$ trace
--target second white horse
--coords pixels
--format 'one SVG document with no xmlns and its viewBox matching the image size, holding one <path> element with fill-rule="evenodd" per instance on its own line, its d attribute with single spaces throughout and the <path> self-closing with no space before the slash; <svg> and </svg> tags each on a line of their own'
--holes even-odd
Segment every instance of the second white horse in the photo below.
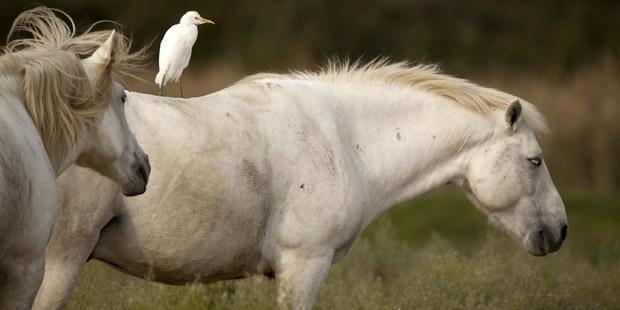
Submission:
<svg viewBox="0 0 620 310">
<path fill-rule="evenodd" d="M 452 182 L 463 188 L 475 205 L 533 255 L 545 255 L 559 249 L 568 232 L 565 210 L 544 163 L 536 132 L 546 128 L 542 117 L 531 104 L 507 94 L 437 73 L 433 68 L 376 62 L 363 66 L 333 66 L 324 72 L 253 76 L 219 92 L 203 97 L 184 100 L 128 93 L 127 117 L 143 146 L 151 155 L 154 169 L 146 195 L 130 199 L 120 196 L 117 184 L 81 168 L 72 168 L 60 181 L 63 208 L 50 244 L 44 283 L 37 297 L 37 306 L 58 308 L 64 306 L 88 257 L 96 258 L 138 277 L 152 276 L 155 281 L 177 284 L 199 281 L 206 283 L 261 274 L 272 275 L 280 280 L 279 302 L 292 302 L 295 308 L 311 308 L 332 265 L 345 255 L 358 235 L 377 216 L 398 203 Z"/>
<path fill-rule="evenodd" d="M 124 90 L 112 78 L 112 74 L 127 73 L 122 69 L 130 65 L 140 54 L 129 54 L 126 38 L 113 31 L 86 32 L 77 36 L 73 28 L 61 20 L 52 9 L 40 7 L 22 13 L 16 19 L 11 32 L 24 32 L 32 37 L 13 40 L 0 52 L 0 309 L 30 309 L 43 277 L 45 249 L 53 229 L 58 208 L 58 198 L 54 179 L 73 163 L 95 170 L 109 177 L 122 186 L 122 191 L 128 195 L 138 195 L 145 191 L 150 170 L 148 160 L 129 129 L 124 111 Z"/>
</svg>

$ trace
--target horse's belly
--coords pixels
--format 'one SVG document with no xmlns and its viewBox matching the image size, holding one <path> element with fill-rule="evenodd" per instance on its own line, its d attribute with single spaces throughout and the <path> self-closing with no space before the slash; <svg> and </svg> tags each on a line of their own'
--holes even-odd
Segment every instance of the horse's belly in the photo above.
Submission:
<svg viewBox="0 0 620 310">
<path fill-rule="evenodd" d="M 136 253 L 115 253 L 109 255 L 96 249 L 94 257 L 109 264 L 115 268 L 125 273 L 152 281 L 170 284 L 180 285 L 194 283 L 198 282 L 203 283 L 211 283 L 222 280 L 243 278 L 258 274 L 257 268 L 250 268 L 246 264 L 241 265 L 229 260 L 209 260 L 198 257 L 198 261 L 187 260 L 183 257 L 176 259 L 171 259 L 168 257 L 162 257 L 138 255 L 133 255 Z M 261 264 L 259 259 L 252 255 L 240 255 L 239 258 L 248 262 L 254 259 L 256 266 Z"/>
<path fill-rule="evenodd" d="M 207 283 L 227 279 L 241 278 L 255 274 L 269 274 L 270 270 L 261 255 L 262 235 L 258 234 L 260 227 L 250 228 L 259 223 L 247 223 L 243 230 L 235 224 L 225 227 L 206 221 L 200 228 L 193 226 L 189 220 L 186 227 L 175 225 L 138 225 L 126 218 L 116 218 L 102 230 L 99 240 L 93 252 L 93 257 L 106 262 L 129 274 L 155 281 L 173 284 L 181 284 L 199 282 Z"/>
</svg>

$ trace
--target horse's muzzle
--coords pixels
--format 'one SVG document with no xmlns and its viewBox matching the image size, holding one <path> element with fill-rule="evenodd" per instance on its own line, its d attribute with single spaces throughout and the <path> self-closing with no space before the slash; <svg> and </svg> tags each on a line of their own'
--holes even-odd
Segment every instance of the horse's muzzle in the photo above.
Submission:
<svg viewBox="0 0 620 310">
<path fill-rule="evenodd" d="M 546 225 L 543 225 L 531 231 L 524 241 L 524 247 L 531 255 L 538 256 L 544 256 L 559 250 L 563 242 L 567 238 L 568 228 L 567 224 L 562 224 L 552 228 Z"/>
<path fill-rule="evenodd" d="M 146 190 L 151 169 L 150 163 L 148 157 L 148 155 L 144 154 L 141 156 L 134 154 L 135 159 L 137 164 L 134 170 L 134 175 L 133 180 L 128 187 L 123 189 L 123 194 L 126 196 L 135 196 L 143 194 Z"/>
</svg>

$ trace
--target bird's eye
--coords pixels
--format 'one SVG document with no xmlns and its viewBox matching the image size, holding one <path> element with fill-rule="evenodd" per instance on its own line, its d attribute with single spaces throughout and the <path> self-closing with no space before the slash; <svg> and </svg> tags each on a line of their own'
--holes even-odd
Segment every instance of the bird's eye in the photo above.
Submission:
<svg viewBox="0 0 620 310">
<path fill-rule="evenodd" d="M 527 158 L 527 159 L 533 166 L 538 167 L 542 164 L 542 158 L 540 157 L 534 157 L 530 158 Z"/>
<path fill-rule="evenodd" d="M 126 93 L 123 92 L 122 96 L 121 97 L 122 102 L 125 103 L 126 101 L 127 96 Z"/>
</svg>

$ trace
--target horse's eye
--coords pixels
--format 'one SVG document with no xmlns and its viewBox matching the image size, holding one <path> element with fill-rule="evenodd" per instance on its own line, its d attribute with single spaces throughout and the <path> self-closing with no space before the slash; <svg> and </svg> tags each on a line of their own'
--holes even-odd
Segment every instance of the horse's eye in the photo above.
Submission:
<svg viewBox="0 0 620 310">
<path fill-rule="evenodd" d="M 541 165 L 542 161 L 543 160 L 539 157 L 534 157 L 530 158 L 527 158 L 527 159 L 530 163 L 536 167 L 539 167 Z"/>
</svg>

